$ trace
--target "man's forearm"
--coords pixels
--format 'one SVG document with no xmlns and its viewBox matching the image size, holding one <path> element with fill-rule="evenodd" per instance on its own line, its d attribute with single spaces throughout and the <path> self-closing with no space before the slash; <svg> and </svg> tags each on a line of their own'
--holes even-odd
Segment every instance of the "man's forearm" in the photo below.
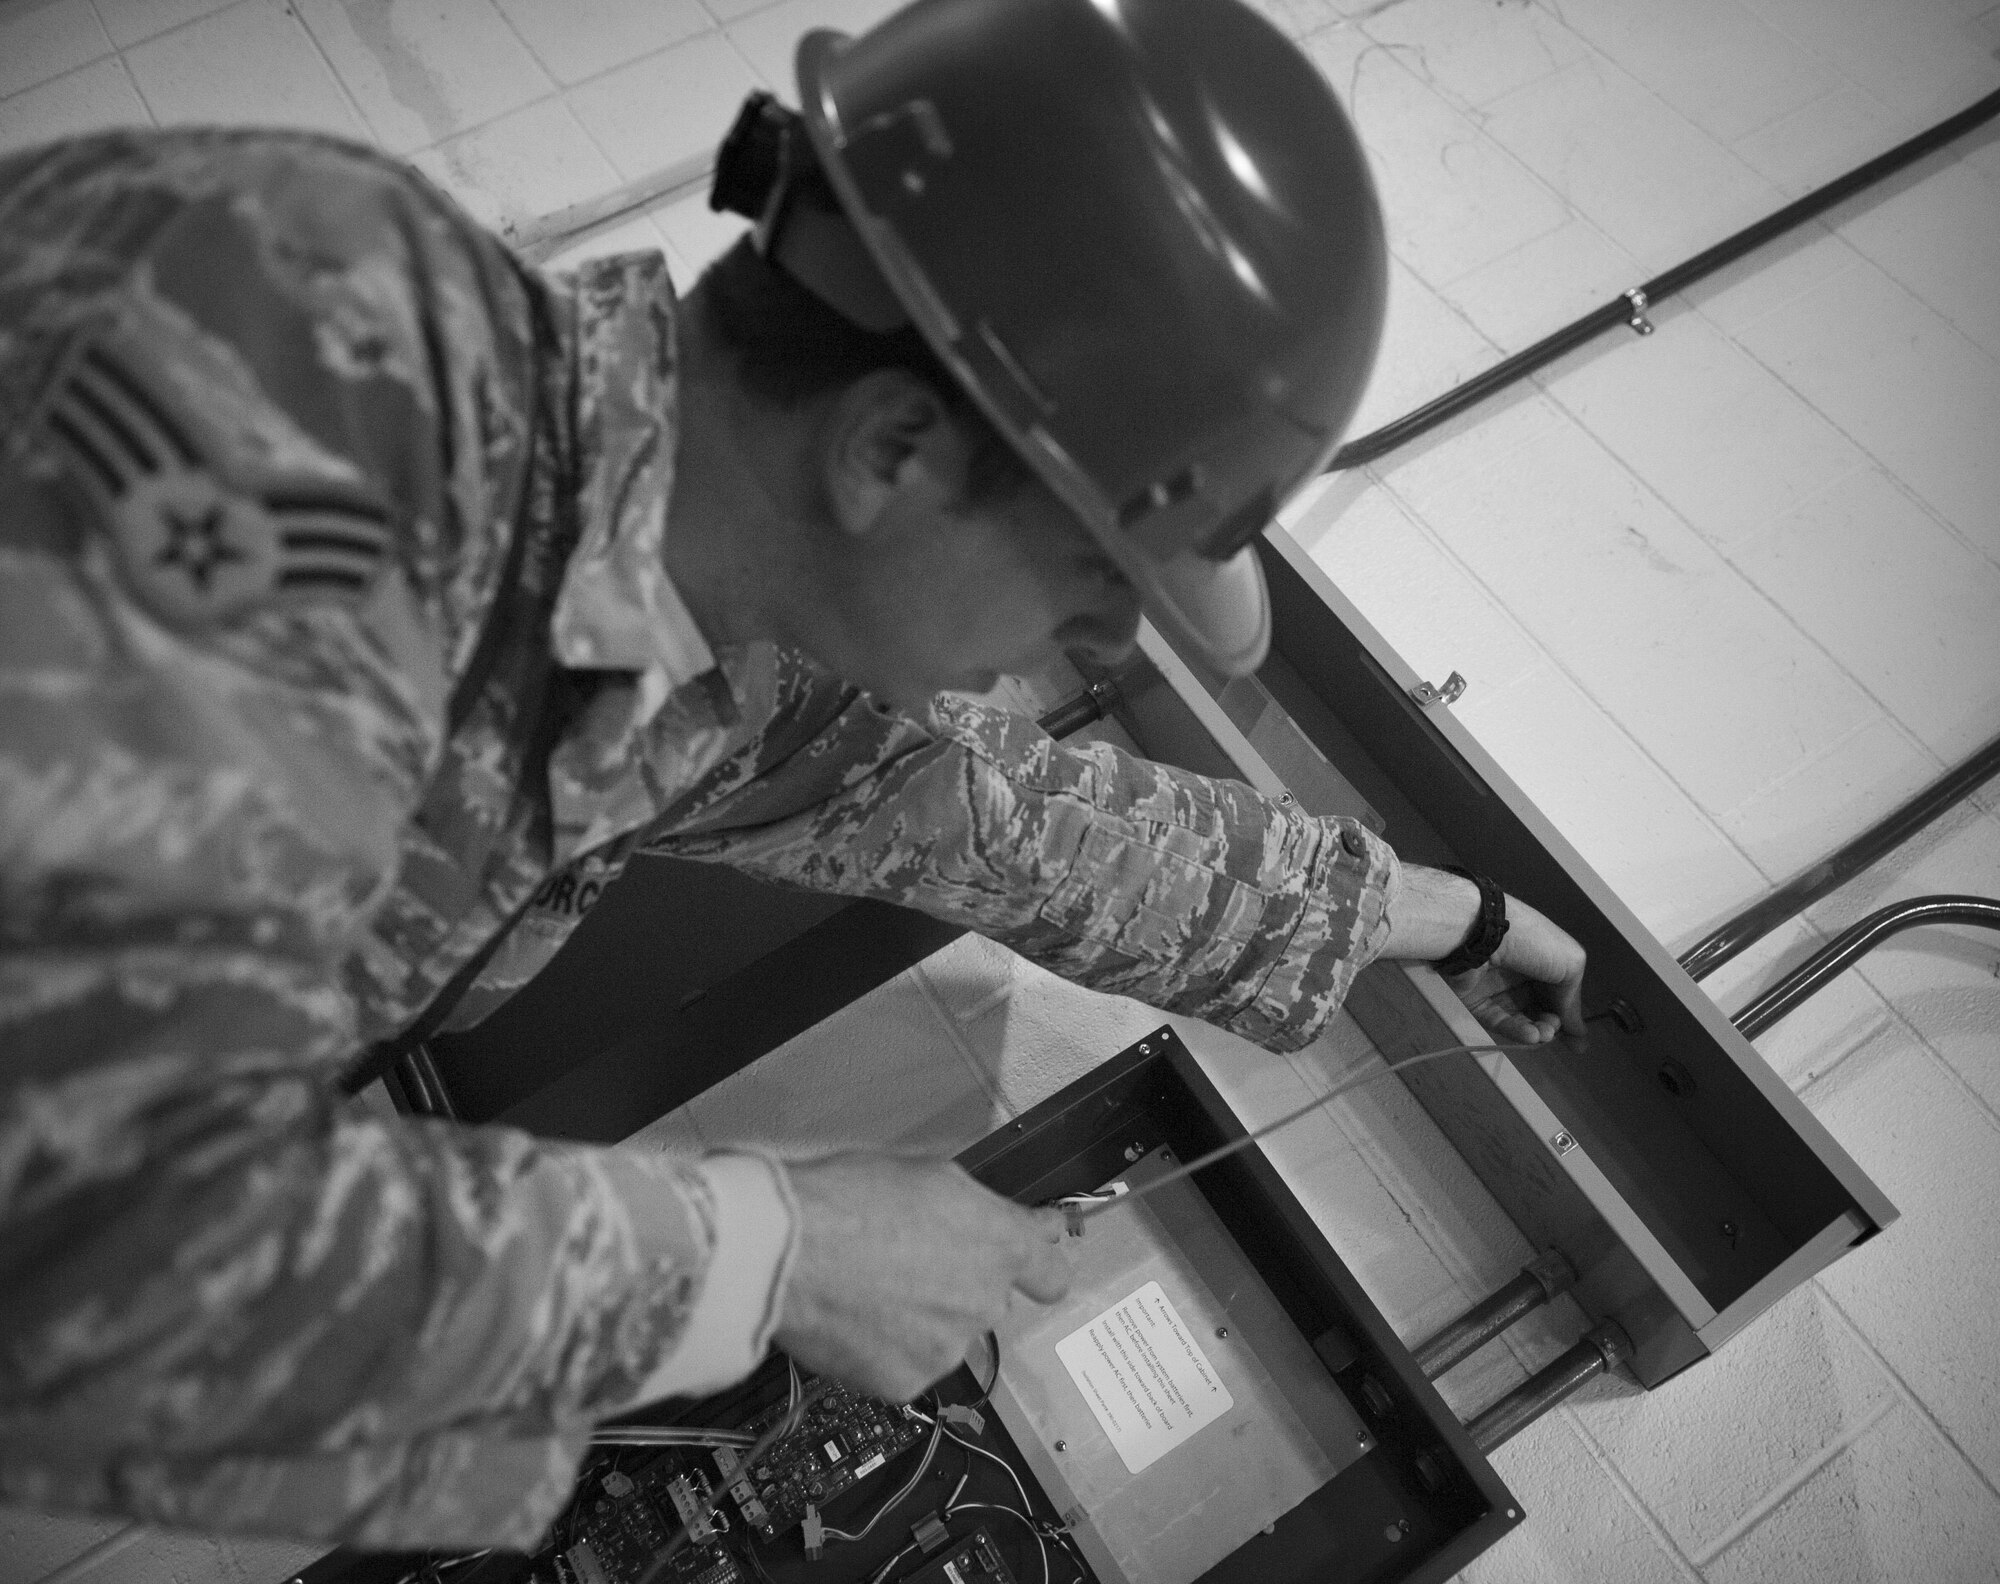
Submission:
<svg viewBox="0 0 2000 1584">
<path fill-rule="evenodd" d="M 1402 865 L 1401 881 L 1388 907 L 1389 932 L 1380 954 L 1391 959 L 1435 961 L 1450 954 L 1466 939 L 1478 917 L 1480 900 L 1478 886 L 1467 878 L 1440 870 L 1407 863 Z"/>
</svg>

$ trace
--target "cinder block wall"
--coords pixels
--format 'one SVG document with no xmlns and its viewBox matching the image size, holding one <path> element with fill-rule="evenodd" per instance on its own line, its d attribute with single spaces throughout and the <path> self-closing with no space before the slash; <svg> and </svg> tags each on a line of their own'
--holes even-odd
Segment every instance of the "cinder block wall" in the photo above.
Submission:
<svg viewBox="0 0 2000 1584">
<path fill-rule="evenodd" d="M 1678 950 L 2000 731 L 2000 142 L 1986 133 L 1654 313 L 1658 334 L 1607 340 L 1425 442 L 1299 501 L 1293 530 L 1420 671 L 1471 679 L 1457 712 L 1660 937 Z M 1880 952 L 1765 1037 L 1765 1054 L 1899 1205 L 1904 1219 L 1688 1375 L 1651 1395 L 1603 1382 L 1504 1448 L 1495 1461 L 1531 1510 L 1529 1524 L 1468 1571 L 1473 1581 L 1986 1581 L 2000 1565 L 2000 941 L 1974 932 L 1928 931 Z M 1395 254 L 1391 326 L 1361 427 L 1388 419 L 2000 84 L 2000 7 L 1960 0 L 1260 0 L 1329 73 L 1375 157 Z M 878 0 L 0 0 L 0 150 L 104 125 L 220 121 L 318 126 L 411 157 L 488 222 L 518 221 L 601 193 L 712 145 L 744 90 L 788 87 L 790 46 L 806 26 L 862 27 L 888 8 Z M 953 1150 L 1154 1024 L 1145 1008 L 1083 995 L 981 942 L 962 942 L 647 1133 L 662 1148 L 757 1138 L 800 1150 L 868 1142 Z M 1368 1090 L 1285 1136 L 1279 1159 L 1387 1313 L 1412 1340 L 1513 1272 L 1526 1250 L 1398 1091 Z M 277 1580 L 312 1553 L 0 1510 L 0 1581 Z M 1841 926 L 1888 899 L 1946 889 L 2000 896 L 2000 789 L 1992 789 L 1707 985 L 1731 1009 Z M 1363 1053 L 1351 1027 L 1287 1061 L 1182 1026 L 1248 1116 L 1322 1089 Z M 693 198 L 590 241 L 588 250 L 663 246 L 682 282 L 734 232 Z M 1566 1335 L 1560 1311 L 1492 1346 L 1447 1383 L 1469 1410 L 1539 1363 Z"/>
</svg>

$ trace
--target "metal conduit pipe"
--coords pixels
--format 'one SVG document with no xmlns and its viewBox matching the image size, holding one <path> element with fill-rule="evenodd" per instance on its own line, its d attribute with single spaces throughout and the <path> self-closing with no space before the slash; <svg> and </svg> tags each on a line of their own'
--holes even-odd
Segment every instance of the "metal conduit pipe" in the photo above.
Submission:
<svg viewBox="0 0 2000 1584">
<path fill-rule="evenodd" d="M 1472 1420 L 1465 1428 L 1481 1453 L 1489 1454 L 1559 1404 L 1594 1377 L 1608 1372 L 1632 1354 L 1630 1338 L 1616 1322 L 1607 1322 L 1591 1331 L 1568 1351 Z"/>
<path fill-rule="evenodd" d="M 1721 925 L 1679 958 L 1680 965 L 1699 981 L 1769 933 L 1880 859 L 2000 772 L 2000 736 L 1835 852 Z"/>
<path fill-rule="evenodd" d="M 1526 1266 L 1515 1278 L 1415 1348 L 1412 1354 L 1426 1378 L 1434 1380 L 1527 1314 L 1534 1311 L 1574 1284 L 1576 1272 L 1559 1252 L 1548 1251 Z"/>
<path fill-rule="evenodd" d="M 1971 106 L 1736 233 L 1685 262 L 1636 287 L 1413 412 L 1343 446 L 1328 463 L 1327 472 L 1359 467 L 1410 441 L 1597 336 L 1622 325 L 1647 335 L 1653 328 L 1646 316 L 1648 306 L 1680 291 L 2000 115 L 2000 89 Z"/>
<path fill-rule="evenodd" d="M 1894 904 L 1872 913 L 1839 934 L 1732 1018 L 1733 1025 L 1748 1038 L 1756 1037 L 1881 942 L 1898 933 L 1925 924 L 1968 924 L 2000 931 L 2000 900 L 1958 895 L 1932 895 Z"/>
</svg>

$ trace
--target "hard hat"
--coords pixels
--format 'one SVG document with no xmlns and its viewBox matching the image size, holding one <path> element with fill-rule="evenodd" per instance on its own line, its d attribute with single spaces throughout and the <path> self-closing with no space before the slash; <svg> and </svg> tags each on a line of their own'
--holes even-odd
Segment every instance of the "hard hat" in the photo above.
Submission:
<svg viewBox="0 0 2000 1584">
<path fill-rule="evenodd" d="M 1156 623 L 1224 676 L 1253 671 L 1269 646 L 1269 602 L 1252 544 L 1286 496 L 1325 465 L 1359 402 L 1374 357 L 1387 291 L 1382 218 L 1360 145 L 1328 85 L 1301 52 L 1240 0 L 918 0 L 857 38 L 816 30 L 800 43 L 796 64 L 803 120 L 818 167 L 897 303 L 973 398 L 1137 588 Z M 837 278 L 839 249 L 802 227 L 799 248 Z M 847 286 L 865 316 L 867 291 Z"/>
</svg>

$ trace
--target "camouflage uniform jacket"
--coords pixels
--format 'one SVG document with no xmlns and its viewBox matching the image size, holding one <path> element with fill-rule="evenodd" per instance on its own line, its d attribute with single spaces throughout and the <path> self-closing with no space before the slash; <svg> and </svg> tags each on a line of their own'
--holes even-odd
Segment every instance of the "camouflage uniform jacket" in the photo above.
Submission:
<svg viewBox="0 0 2000 1584">
<path fill-rule="evenodd" d="M 564 1500 L 591 1422 L 656 1392 L 702 1297 L 725 1208 L 702 1162 L 546 1143 L 507 1130 L 377 1118 L 339 1100 L 333 1080 L 365 1043 L 401 1029 L 525 905 L 456 1018 L 480 1016 L 552 954 L 578 914 L 533 900 L 601 888 L 640 847 L 727 862 L 807 887 L 897 899 L 984 932 L 1073 979 L 1204 1018 L 1276 1048 L 1310 1040 L 1382 940 L 1396 860 L 1371 834 L 1098 747 L 1064 748 L 1021 719 L 947 700 L 922 724 L 888 714 L 802 657 L 759 644 L 711 652 L 666 578 L 661 552 L 674 455 L 674 301 L 656 255 L 599 261 L 566 278 L 532 274 L 414 175 L 368 152 L 307 136 L 207 132 L 99 137 L 0 160 L 0 1495 L 18 1501 L 372 1545 L 530 1545 Z"/>
</svg>

